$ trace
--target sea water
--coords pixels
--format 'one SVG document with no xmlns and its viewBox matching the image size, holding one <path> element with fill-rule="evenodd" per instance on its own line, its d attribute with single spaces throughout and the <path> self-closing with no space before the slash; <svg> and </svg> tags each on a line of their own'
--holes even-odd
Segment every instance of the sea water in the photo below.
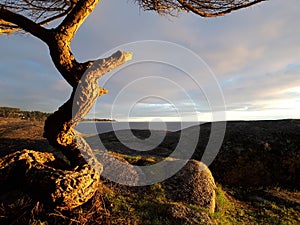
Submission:
<svg viewBox="0 0 300 225">
<path fill-rule="evenodd" d="M 112 131 L 133 129 L 138 130 L 148 130 L 169 131 L 176 131 L 184 129 L 193 126 L 201 124 L 201 122 L 146 122 L 94 122 L 88 121 L 90 122 L 81 122 L 75 129 L 84 134 L 94 134 L 98 133 L 99 134 L 108 132 Z"/>
</svg>

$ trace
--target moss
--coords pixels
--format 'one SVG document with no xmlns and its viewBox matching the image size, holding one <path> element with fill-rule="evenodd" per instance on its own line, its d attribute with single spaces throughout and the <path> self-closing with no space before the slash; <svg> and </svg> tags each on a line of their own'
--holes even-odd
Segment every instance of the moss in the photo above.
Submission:
<svg viewBox="0 0 300 225">
<path fill-rule="evenodd" d="M 157 163 L 162 160 L 163 160 L 163 158 L 157 157 L 150 156 L 152 157 L 146 156 L 133 156 L 123 155 L 119 154 L 119 156 L 123 157 L 126 161 L 133 165 L 144 166 L 151 165 Z"/>
</svg>

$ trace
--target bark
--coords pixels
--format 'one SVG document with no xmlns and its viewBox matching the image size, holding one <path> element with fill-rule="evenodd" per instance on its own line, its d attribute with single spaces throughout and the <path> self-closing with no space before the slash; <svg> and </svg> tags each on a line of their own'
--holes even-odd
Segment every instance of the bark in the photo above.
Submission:
<svg viewBox="0 0 300 225">
<path fill-rule="evenodd" d="M 94 156 L 91 148 L 76 130 L 74 129 L 90 110 L 99 96 L 100 96 L 108 92 L 106 90 L 98 86 L 98 80 L 101 76 L 131 59 L 132 55 L 133 54 L 119 51 L 107 58 L 95 61 L 93 65 L 89 68 L 78 83 L 78 87 L 74 88 L 70 98 L 68 101 L 46 120 L 44 130 L 44 137 L 46 137 L 51 145 L 61 150 L 68 159 L 73 167 L 78 166 L 82 166 L 88 163 L 96 168 L 100 166 Z"/>
<path fill-rule="evenodd" d="M 92 62 L 79 63 L 75 58 L 71 50 L 71 43 L 77 31 L 86 18 L 87 18 L 95 7 L 99 2 L 99 0 L 87 0 L 83 1 L 79 1 L 58 27 L 52 30 L 51 33 L 52 33 L 46 41 L 47 45 L 49 46 L 50 52 L 51 57 L 54 64 L 60 73 L 73 88 L 76 88 L 80 79 L 92 63 Z"/>
<path fill-rule="evenodd" d="M 51 145 L 61 150 L 68 159 L 74 169 L 73 173 L 66 172 L 63 179 L 60 174 L 56 175 L 56 181 L 63 180 L 63 183 L 72 184 L 76 183 L 75 187 L 66 189 L 70 185 L 58 185 L 54 192 L 49 190 L 50 196 L 62 196 L 57 198 L 63 199 L 62 205 L 57 205 L 57 199 L 51 198 L 52 202 L 55 202 L 57 206 L 63 209 L 69 209 L 77 206 L 87 201 L 94 194 L 98 187 L 100 175 L 103 169 L 102 166 L 94 156 L 93 151 L 87 143 L 75 129 L 78 124 L 85 116 L 93 106 L 98 97 L 106 93 L 106 90 L 98 86 L 98 80 L 101 76 L 131 59 L 132 54 L 119 51 L 107 58 L 95 61 L 93 65 L 86 72 L 78 83 L 77 88 L 74 88 L 69 100 L 45 121 L 44 135 L 48 140 Z M 34 176 L 40 172 L 40 170 L 34 170 Z M 91 184 L 88 187 L 84 186 L 86 183 Z M 44 168 L 43 173 L 49 173 Z M 81 182 L 76 182 L 80 178 Z M 83 196 L 83 192 L 88 194 Z"/>
<path fill-rule="evenodd" d="M 71 87 L 76 88 L 81 78 L 85 72 L 92 63 L 92 62 L 79 63 L 75 58 L 71 50 L 71 42 L 70 38 L 65 35 L 60 33 L 56 30 L 52 30 L 49 37 L 46 41 L 49 47 L 50 55 L 55 66 L 60 73 L 64 78 L 71 86 Z"/>
<path fill-rule="evenodd" d="M 88 201 L 94 194 L 97 190 L 100 182 L 100 172 L 92 169 L 87 165 L 86 165 L 79 169 L 71 170 L 66 169 L 64 163 L 55 157 L 52 153 L 32 151 L 33 150 L 23 150 L 6 156 L 0 160 L 0 188 L 1 192 L 15 188 L 21 188 L 36 198 L 62 210 L 69 210 L 79 206 Z"/>
<path fill-rule="evenodd" d="M 74 36 L 79 27 L 81 26 L 84 21 L 90 14 L 99 2 L 101 0 L 82 0 L 77 2 L 75 6 L 72 10 L 58 27 L 59 33 L 63 34 L 71 38 L 70 41 Z"/>
</svg>

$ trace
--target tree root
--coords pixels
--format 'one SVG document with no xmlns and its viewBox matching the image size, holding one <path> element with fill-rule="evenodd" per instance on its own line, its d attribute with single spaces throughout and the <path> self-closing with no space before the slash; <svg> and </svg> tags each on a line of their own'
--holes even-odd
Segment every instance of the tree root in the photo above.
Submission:
<svg viewBox="0 0 300 225">
<path fill-rule="evenodd" d="M 52 153 L 44 152 L 39 152 L 31 150 L 22 150 L 8 155 L 0 159 L 0 190 L 3 191 L 13 188 L 17 188 L 21 187 L 25 192 L 29 193 L 32 197 L 36 198 L 61 210 L 70 210 L 88 201 L 94 194 L 99 187 L 100 181 L 100 173 L 103 171 L 95 170 L 87 164 L 81 167 L 77 167 L 71 170 L 67 170 L 66 163 L 56 158 Z"/>
</svg>

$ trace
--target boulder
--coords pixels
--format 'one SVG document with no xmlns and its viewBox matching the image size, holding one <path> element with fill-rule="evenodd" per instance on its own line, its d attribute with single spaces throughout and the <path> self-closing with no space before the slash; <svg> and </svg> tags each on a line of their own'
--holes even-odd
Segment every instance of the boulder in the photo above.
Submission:
<svg viewBox="0 0 300 225">
<path fill-rule="evenodd" d="M 212 220 L 211 219 L 206 212 L 201 211 L 190 208 L 187 207 L 179 203 L 175 203 L 170 205 L 170 207 L 166 210 L 167 216 L 171 221 L 175 220 L 175 224 L 206 224 L 213 224 Z"/>
<path fill-rule="evenodd" d="M 191 204 L 197 207 L 205 209 L 212 213 L 215 211 L 215 204 L 216 192 L 215 194 L 216 187 L 213 176 L 207 166 L 201 162 L 194 160 L 190 160 L 180 171 L 173 176 L 162 183 L 163 186 L 166 191 L 166 195 L 169 200 L 176 202 L 180 202 L 184 204 Z"/>
</svg>

